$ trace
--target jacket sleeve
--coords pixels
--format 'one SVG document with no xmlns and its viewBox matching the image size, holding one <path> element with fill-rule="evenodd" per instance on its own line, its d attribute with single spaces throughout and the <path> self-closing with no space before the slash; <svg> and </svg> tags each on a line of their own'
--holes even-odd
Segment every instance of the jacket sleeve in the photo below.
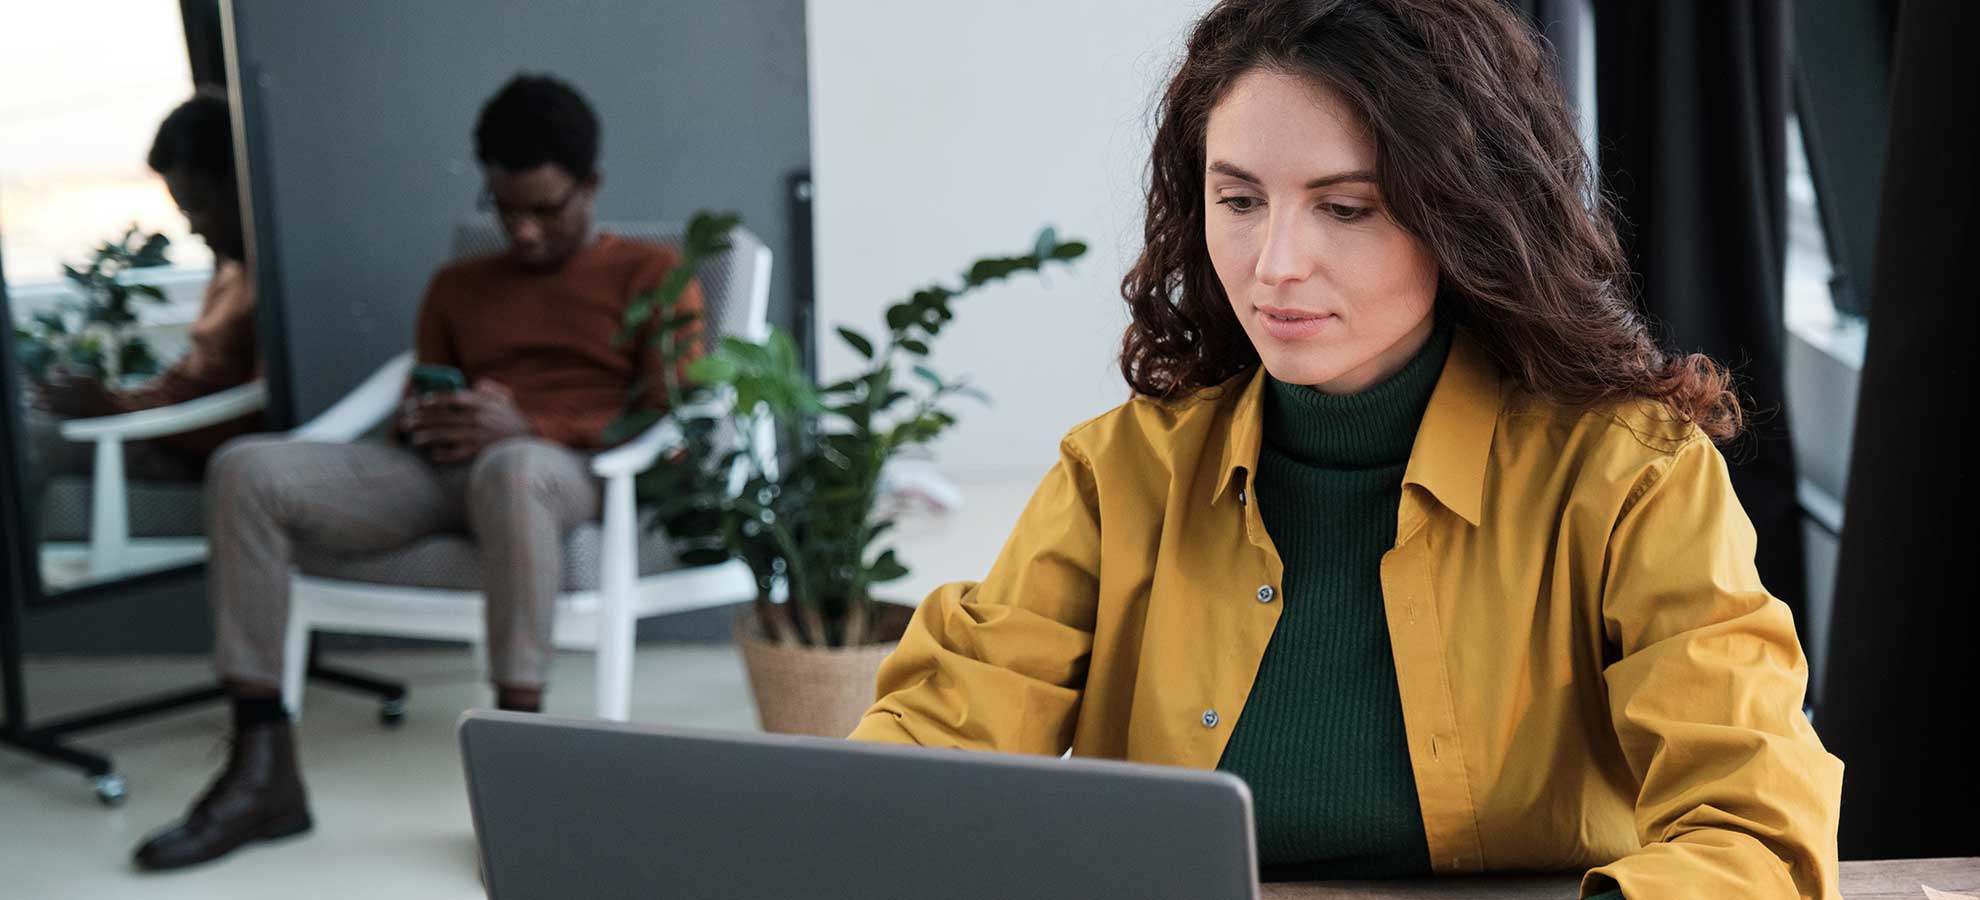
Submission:
<svg viewBox="0 0 1980 900">
<path fill-rule="evenodd" d="M 1756 535 L 1734 495 L 1723 458 L 1710 442 L 1694 432 L 1694 439 L 1640 475 L 1609 538 L 1603 605 L 1605 634 L 1622 656 L 1605 670 L 1610 715 L 1623 757 L 1640 787 L 1635 814 L 1640 849 L 1586 875 L 1583 893 L 1618 885 L 1626 897 L 1837 898 L 1837 832 L 1843 763 L 1826 751 L 1802 711 L 1808 671 L 1788 608 L 1763 588 L 1754 565 Z"/>
<path fill-rule="evenodd" d="M 918 607 L 897 650 L 884 662 L 878 675 L 877 700 L 850 737 L 854 739 L 946 747 L 1057 755 L 1070 747 L 1092 644 L 1100 560 L 1100 522 L 1091 465 L 1069 444 L 1062 444 L 1062 456 L 1033 496 L 990 572 L 981 583 L 955 583 L 938 588 Z"/>
</svg>

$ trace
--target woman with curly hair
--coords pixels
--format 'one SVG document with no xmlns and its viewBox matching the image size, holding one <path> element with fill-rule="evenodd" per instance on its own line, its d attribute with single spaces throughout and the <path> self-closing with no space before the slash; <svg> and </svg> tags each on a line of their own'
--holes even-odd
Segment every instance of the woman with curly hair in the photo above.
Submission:
<svg viewBox="0 0 1980 900">
<path fill-rule="evenodd" d="M 1508 870 L 1585 871 L 1582 893 L 1610 897 L 1834 897 L 1841 763 L 1826 752 L 1801 711 L 1808 671 L 1788 609 L 1759 583 L 1754 533 L 1731 488 L 1717 444 L 1739 434 L 1742 415 L 1726 369 L 1703 356 L 1666 353 L 1632 303 L 1614 229 L 1541 46 L 1524 21 L 1495 0 L 1224 0 L 1197 22 L 1161 103 L 1149 174 L 1144 250 L 1122 284 L 1132 315 L 1120 362 L 1133 399 L 1074 430 L 986 579 L 942 587 L 920 606 L 854 739 L 1107 758 L 1227 770 L 1254 794 L 1258 854 L 1267 877 L 1370 878 Z"/>
</svg>

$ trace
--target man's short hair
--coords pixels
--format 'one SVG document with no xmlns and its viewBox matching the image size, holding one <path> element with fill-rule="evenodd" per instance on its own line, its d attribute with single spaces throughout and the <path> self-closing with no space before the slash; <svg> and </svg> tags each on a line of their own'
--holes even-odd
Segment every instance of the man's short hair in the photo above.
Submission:
<svg viewBox="0 0 1980 900">
<path fill-rule="evenodd" d="M 551 76 L 524 73 L 510 80 L 482 109 L 474 133 L 477 159 L 484 165 L 520 172 L 552 162 L 578 180 L 588 179 L 595 173 L 600 135 L 600 123 L 588 102 L 568 84 Z"/>
<path fill-rule="evenodd" d="M 235 177 L 234 146 L 229 105 L 224 95 L 214 91 L 203 89 L 171 112 L 160 125 L 147 157 L 149 168 L 162 175 L 180 169 L 216 177 L 230 184 Z"/>
</svg>

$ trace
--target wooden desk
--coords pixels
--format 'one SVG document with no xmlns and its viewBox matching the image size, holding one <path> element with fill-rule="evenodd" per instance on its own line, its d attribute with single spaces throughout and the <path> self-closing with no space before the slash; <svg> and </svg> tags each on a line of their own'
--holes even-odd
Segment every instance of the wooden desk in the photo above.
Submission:
<svg viewBox="0 0 1980 900">
<path fill-rule="evenodd" d="M 1580 875 L 1456 878 L 1427 881 L 1300 883 L 1267 883 L 1261 888 L 1261 900 L 1574 900 L 1577 896 Z M 1980 896 L 1980 858 L 1844 862 L 1841 866 L 1841 892 L 1845 900 L 1924 900 L 1923 885 L 1947 892 Z"/>
</svg>

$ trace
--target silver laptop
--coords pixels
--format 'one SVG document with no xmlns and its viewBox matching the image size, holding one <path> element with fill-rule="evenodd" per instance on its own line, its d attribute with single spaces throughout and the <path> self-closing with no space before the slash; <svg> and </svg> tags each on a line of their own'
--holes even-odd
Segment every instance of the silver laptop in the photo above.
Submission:
<svg viewBox="0 0 1980 900">
<path fill-rule="evenodd" d="M 459 727 L 472 810 L 490 896 L 499 900 L 563 897 L 820 900 L 1081 898 L 1255 900 L 1257 881 L 1250 798 L 1244 783 L 1229 774 L 1133 764 L 884 746 L 814 738 L 696 731 L 474 710 Z"/>
</svg>

